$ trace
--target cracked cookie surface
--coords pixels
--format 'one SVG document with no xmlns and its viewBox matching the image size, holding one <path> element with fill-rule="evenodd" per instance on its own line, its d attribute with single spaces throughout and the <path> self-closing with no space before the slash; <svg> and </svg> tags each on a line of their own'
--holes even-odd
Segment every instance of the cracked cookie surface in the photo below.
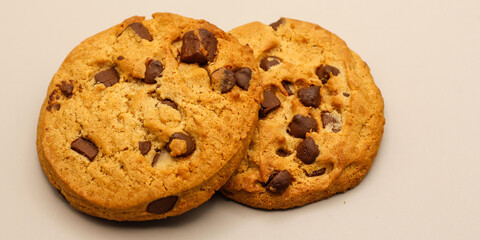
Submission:
<svg viewBox="0 0 480 240">
<path fill-rule="evenodd" d="M 210 198 L 228 179 L 238 164 L 247 148 L 256 122 L 260 95 L 259 72 L 251 49 L 242 45 L 234 38 L 204 20 L 196 20 L 168 13 L 156 13 L 149 21 L 142 17 L 133 17 L 82 42 L 68 55 L 49 85 L 47 96 L 40 113 L 37 136 L 37 147 L 41 165 L 50 181 L 74 207 L 90 215 L 109 219 L 134 221 L 156 219 L 177 215 L 196 207 Z M 225 69 L 231 72 L 226 82 L 222 76 L 211 76 L 217 69 Z M 235 73 L 246 69 L 248 73 L 237 77 Z"/>
<path fill-rule="evenodd" d="M 237 201 L 254 207 L 268 209 L 282 209 L 300 206 L 329 197 L 339 192 L 343 192 L 356 186 L 367 173 L 377 153 L 383 133 L 384 120 L 383 111 L 383 99 L 371 76 L 368 66 L 340 38 L 317 25 L 287 18 L 282 18 L 269 26 L 258 22 L 249 23 L 234 29 L 230 32 L 243 44 L 248 44 L 254 52 L 263 83 L 263 92 L 259 114 L 260 119 L 255 131 L 246 156 L 233 176 L 222 189 L 223 194 Z"/>
</svg>

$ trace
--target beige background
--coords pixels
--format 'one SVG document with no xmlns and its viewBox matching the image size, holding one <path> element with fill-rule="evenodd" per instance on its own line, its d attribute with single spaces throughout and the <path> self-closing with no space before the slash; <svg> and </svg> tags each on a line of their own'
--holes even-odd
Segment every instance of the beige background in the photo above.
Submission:
<svg viewBox="0 0 480 240">
<path fill-rule="evenodd" d="M 109 1 L 87 0 L 70 2 L 64 1 L 1 1 L 0 8 L 0 108 L 0 161 L 0 239 L 299 239 L 480 239 L 480 74 L 480 1 L 380 1 L 224 1 Z M 386 122 L 385 135 L 377 158 L 369 174 L 357 188 L 327 200 L 292 210 L 271 212 L 252 209 L 227 200 L 217 194 L 210 202 L 182 216 L 161 221 L 142 223 L 115 223 L 86 216 L 69 207 L 48 183 L 39 165 L 35 145 L 37 118 L 49 81 L 69 51 L 82 40 L 133 15 L 149 15 L 157 11 L 168 11 L 195 18 L 203 18 L 226 30 L 254 20 L 270 23 L 283 16 L 314 22 L 334 32 L 346 41 L 371 67 L 374 78 L 384 96 Z"/>
</svg>

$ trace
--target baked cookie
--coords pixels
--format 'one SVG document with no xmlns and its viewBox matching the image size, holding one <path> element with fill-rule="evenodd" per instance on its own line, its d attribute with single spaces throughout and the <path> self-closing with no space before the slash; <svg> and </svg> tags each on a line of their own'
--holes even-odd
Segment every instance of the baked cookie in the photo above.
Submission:
<svg viewBox="0 0 480 240">
<path fill-rule="evenodd" d="M 367 173 L 378 150 L 383 132 L 384 119 L 383 114 L 383 99 L 370 74 L 368 66 L 340 38 L 317 25 L 287 18 L 282 18 L 269 26 L 255 22 L 238 27 L 230 32 L 243 44 L 248 44 L 253 50 L 259 66 L 264 87 L 259 114 L 260 119 L 246 157 L 239 167 L 236 173 L 222 189 L 223 194 L 237 201 L 257 208 L 272 209 L 284 209 L 303 205 L 329 197 L 338 192 L 343 192 L 356 186 Z"/>
<path fill-rule="evenodd" d="M 53 186 L 61 191 L 71 205 L 81 211 L 94 216 L 121 221 L 125 220 L 134 221 L 157 219 L 178 215 L 198 206 L 210 198 L 231 176 L 247 149 L 256 122 L 261 91 L 256 63 L 251 49 L 240 44 L 236 39 L 204 20 L 196 20 L 168 13 L 155 13 L 150 21 L 140 17 L 132 17 L 122 23 L 85 40 L 68 55 L 49 85 L 47 97 L 41 109 L 37 137 L 37 147 L 41 165 Z"/>
</svg>

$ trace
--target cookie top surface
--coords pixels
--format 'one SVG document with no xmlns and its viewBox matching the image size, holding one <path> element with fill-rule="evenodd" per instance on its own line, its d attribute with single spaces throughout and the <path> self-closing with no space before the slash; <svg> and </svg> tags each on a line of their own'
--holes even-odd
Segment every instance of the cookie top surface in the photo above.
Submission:
<svg viewBox="0 0 480 240">
<path fill-rule="evenodd" d="M 60 181 L 66 184 L 65 190 L 103 207 L 119 209 L 130 207 L 157 199 L 171 196 L 199 185 L 211 177 L 226 165 L 247 139 L 257 117 L 260 91 L 258 72 L 252 52 L 232 37 L 206 21 L 196 20 L 167 13 L 155 13 L 150 21 L 140 17 L 132 17 L 120 24 L 86 39 L 69 54 L 52 80 L 40 114 L 37 141 L 39 152 L 44 155 L 47 166 L 52 171 L 53 181 Z M 239 77 L 234 75 L 243 71 L 249 72 Z"/>
<path fill-rule="evenodd" d="M 266 208 L 287 208 L 301 205 L 327 197 L 339 191 L 343 191 L 356 185 L 368 171 L 376 154 L 382 137 L 384 121 L 383 112 L 383 99 L 371 76 L 368 66 L 340 38 L 317 25 L 287 18 L 283 18 L 269 26 L 258 22 L 249 23 L 234 29 L 230 32 L 243 44 L 247 44 L 253 49 L 261 75 L 264 89 L 259 113 L 260 119 L 246 157 L 237 172 L 223 188 L 223 192 L 231 198 L 255 207 Z"/>
</svg>

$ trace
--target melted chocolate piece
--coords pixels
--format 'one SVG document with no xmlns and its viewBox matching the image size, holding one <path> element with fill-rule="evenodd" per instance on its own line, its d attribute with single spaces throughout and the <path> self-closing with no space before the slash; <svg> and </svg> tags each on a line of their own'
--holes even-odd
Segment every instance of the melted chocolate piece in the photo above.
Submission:
<svg viewBox="0 0 480 240">
<path fill-rule="evenodd" d="M 145 156 L 150 150 L 151 148 L 151 142 L 149 141 L 139 141 L 139 149 L 141 154 Z"/>
<path fill-rule="evenodd" d="M 119 75 L 115 68 L 111 68 L 100 72 L 95 75 L 95 79 L 97 83 L 101 83 L 105 85 L 106 87 L 110 87 L 116 84 L 119 80 Z"/>
<path fill-rule="evenodd" d="M 151 202 L 147 207 L 146 211 L 150 213 L 157 214 L 162 214 L 167 212 L 173 209 L 175 205 L 178 200 L 178 196 L 169 196 L 167 197 L 161 198 Z"/>
<path fill-rule="evenodd" d="M 270 176 L 268 181 L 267 182 L 266 187 L 269 191 L 276 192 L 281 192 L 287 188 L 292 182 L 293 178 L 290 173 L 286 170 L 281 170 L 283 171 L 274 171 Z"/>
<path fill-rule="evenodd" d="M 298 92 L 298 98 L 299 96 L 301 102 L 304 106 L 317 108 L 320 104 L 321 100 L 320 90 L 320 86 L 309 86 L 311 87 L 307 87 L 301 88 Z"/>
<path fill-rule="evenodd" d="M 157 77 L 161 77 L 164 70 L 163 64 L 159 61 L 153 60 L 151 60 L 147 62 L 146 70 L 145 75 L 145 79 L 144 77 L 143 81 L 148 84 L 153 84 L 158 82 L 155 80 Z"/>
<path fill-rule="evenodd" d="M 251 79 L 252 72 L 250 68 L 244 67 L 245 68 L 241 68 L 235 71 L 235 75 L 236 83 L 240 88 L 246 91 L 248 90 L 250 84 L 249 83 L 249 82 Z"/>
<path fill-rule="evenodd" d="M 262 59 L 260 63 L 260 67 L 265 71 L 268 71 L 270 68 L 279 64 L 282 62 L 278 57 L 272 56 L 267 56 Z"/>
<path fill-rule="evenodd" d="M 94 143 L 87 139 L 80 137 L 71 143 L 71 149 L 83 155 L 89 159 L 90 161 L 94 161 L 93 160 L 98 153 L 98 148 Z"/>
<path fill-rule="evenodd" d="M 202 65 L 207 63 L 209 61 L 213 61 L 217 54 L 217 47 L 218 41 L 213 33 L 205 29 L 197 29 L 199 30 L 186 32 L 182 40 L 182 45 L 180 57 L 182 62 L 189 63 L 197 63 Z"/>
<path fill-rule="evenodd" d="M 317 123 L 315 119 L 308 116 L 306 117 L 299 114 L 296 114 L 293 118 L 289 126 L 290 131 L 288 132 L 293 136 L 299 138 L 305 138 L 306 134 L 307 133 L 311 131 L 316 132 L 318 128 L 318 127 Z"/>
<path fill-rule="evenodd" d="M 260 110 L 260 117 L 264 117 L 270 112 L 274 110 L 280 106 L 281 104 L 279 99 L 278 99 L 273 91 L 268 89 L 263 92 L 264 98 L 264 99 L 261 105 L 262 108 Z"/>
<path fill-rule="evenodd" d="M 297 147 L 296 150 L 297 152 L 296 157 L 306 164 L 310 164 L 314 163 L 320 152 L 317 145 L 316 145 L 314 140 L 310 137 L 308 137 L 300 143 Z"/>
<path fill-rule="evenodd" d="M 316 70 L 316 74 L 322 82 L 324 84 L 326 84 L 330 78 L 332 76 L 330 75 L 336 76 L 341 72 L 336 68 L 332 66 L 328 65 L 320 65 Z"/>
<path fill-rule="evenodd" d="M 127 25 L 129 26 L 126 27 L 130 27 L 140 38 L 145 39 L 152 42 L 153 38 L 146 27 L 141 23 L 137 22 Z"/>
<path fill-rule="evenodd" d="M 195 151 L 196 147 L 196 145 L 193 139 L 193 138 L 188 135 L 183 133 L 178 132 L 173 134 L 172 135 L 169 140 L 169 141 L 166 146 L 166 150 L 170 153 L 172 150 L 170 147 L 171 142 L 175 139 L 179 139 L 185 141 L 186 145 L 186 151 L 180 155 L 176 156 L 179 157 L 185 157 L 190 155 Z"/>
</svg>

